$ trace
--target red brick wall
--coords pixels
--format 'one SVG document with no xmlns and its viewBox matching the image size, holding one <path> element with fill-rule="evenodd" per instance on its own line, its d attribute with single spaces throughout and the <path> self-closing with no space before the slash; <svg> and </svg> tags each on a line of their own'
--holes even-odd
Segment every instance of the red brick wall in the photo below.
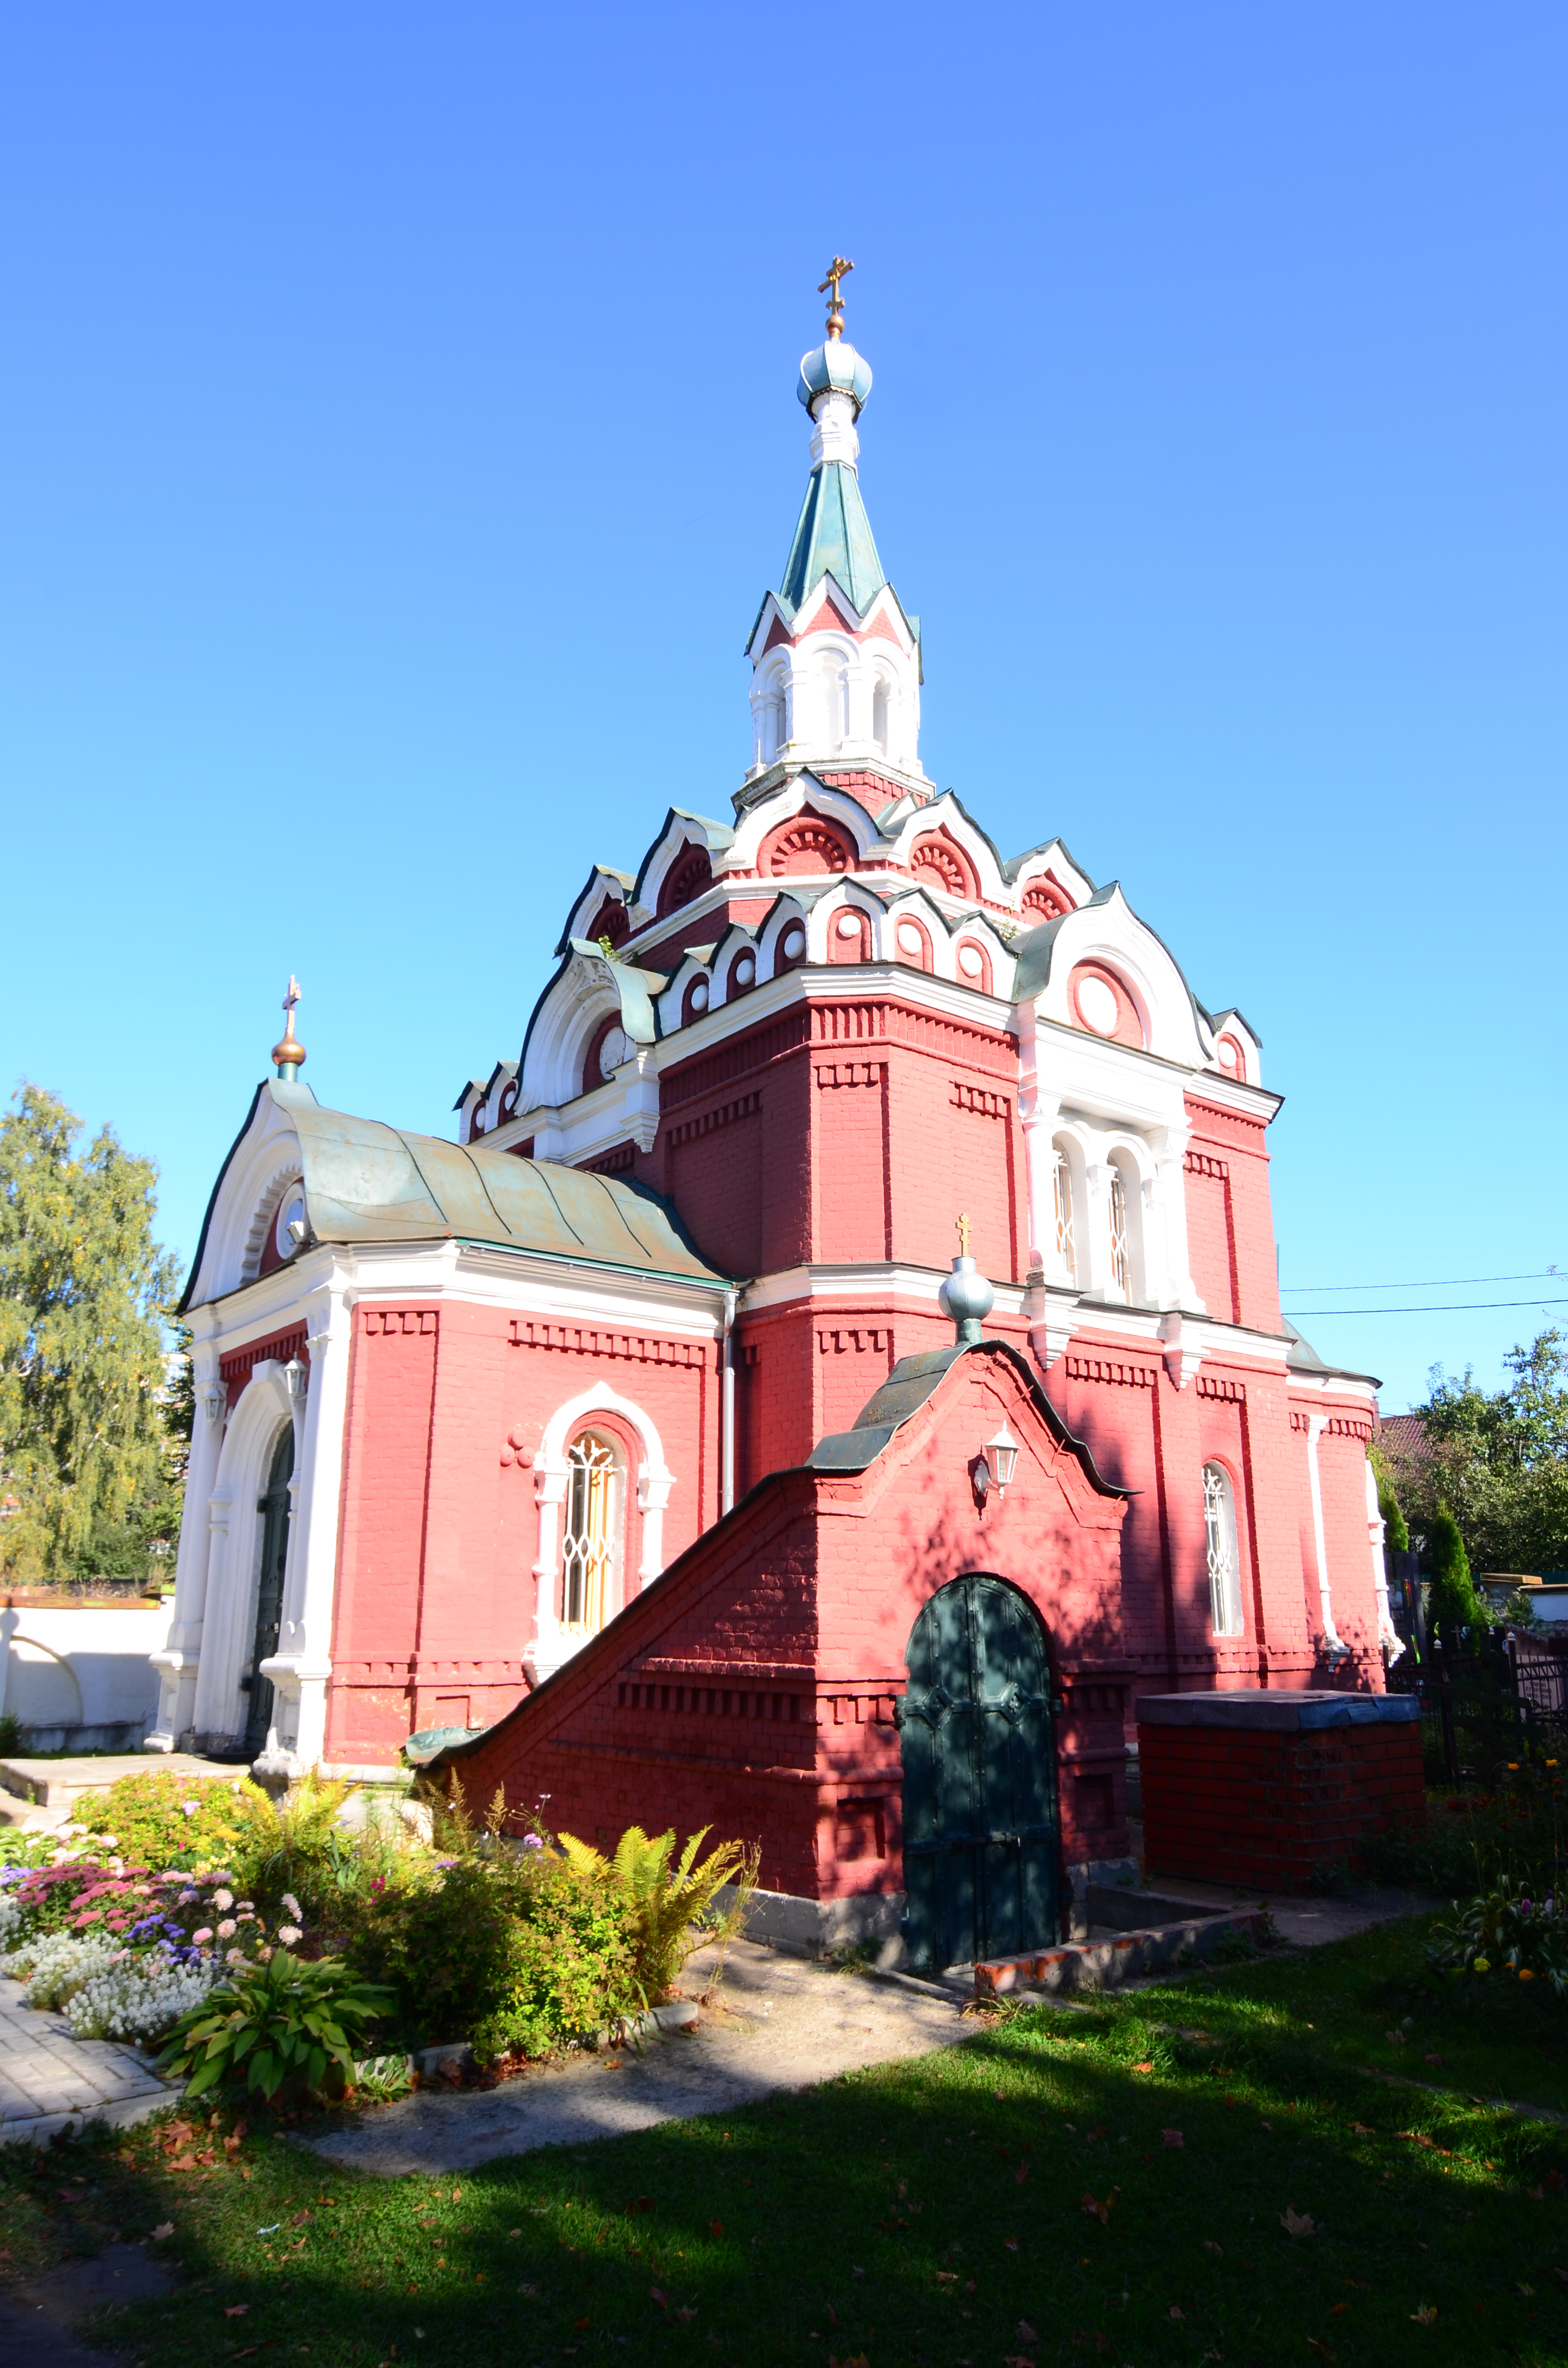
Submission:
<svg viewBox="0 0 1568 2368">
<path fill-rule="evenodd" d="M 550 1820 L 587 1838 L 616 1839 L 626 1825 L 704 1825 L 762 1844 L 765 1885 L 822 1897 L 902 1889 L 900 1753 L 892 1704 L 905 1684 L 903 1652 L 919 1609 L 939 1585 L 971 1569 L 995 1572 L 1019 1585 L 1041 1611 L 1069 1706 L 1060 1732 L 1063 1845 L 1069 1861 L 1126 1850 L 1124 1719 L 1132 1670 L 1123 1650 L 1119 1614 L 1119 1548 L 1124 1500 L 1097 1491 L 1070 1451 L 1058 1446 L 1009 1360 L 987 1352 L 964 1360 L 866 1474 L 832 1478 L 794 1472 L 769 1479 L 460 1763 L 465 1788 L 487 1798 L 499 1782 L 517 1807 L 548 1793 Z M 977 1508 L 968 1465 L 1004 1417 L 1024 1446 L 1012 1488 Z"/>
<path fill-rule="evenodd" d="M 1149 1875 L 1181 1876 L 1267 1892 L 1308 1888 L 1315 1866 L 1358 1865 L 1364 1839 L 1395 1825 L 1420 1827 L 1426 1815 L 1418 1721 L 1290 1732 L 1140 1725 L 1139 1733 L 1146 1864 Z"/>
</svg>

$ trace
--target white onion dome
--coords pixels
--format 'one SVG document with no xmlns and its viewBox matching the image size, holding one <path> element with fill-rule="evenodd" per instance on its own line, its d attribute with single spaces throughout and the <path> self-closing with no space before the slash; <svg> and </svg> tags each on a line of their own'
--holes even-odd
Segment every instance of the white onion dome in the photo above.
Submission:
<svg viewBox="0 0 1568 2368">
<path fill-rule="evenodd" d="M 873 380 L 870 366 L 850 343 L 841 338 L 831 338 L 801 359 L 797 397 L 810 413 L 817 398 L 830 392 L 845 393 L 852 399 L 857 416 L 869 396 Z"/>
</svg>

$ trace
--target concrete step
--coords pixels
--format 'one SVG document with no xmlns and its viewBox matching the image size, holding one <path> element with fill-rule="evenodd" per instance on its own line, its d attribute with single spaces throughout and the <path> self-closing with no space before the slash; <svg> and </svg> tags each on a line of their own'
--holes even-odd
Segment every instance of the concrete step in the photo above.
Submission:
<svg viewBox="0 0 1568 2368">
<path fill-rule="evenodd" d="M 85 1793 L 106 1789 L 123 1775 L 165 1772 L 194 1778 L 233 1778 L 247 1771 L 232 1765 L 190 1755 L 142 1752 L 128 1754 L 84 1755 L 57 1758 L 15 1757 L 0 1760 L 0 1790 L 40 1807 L 68 1808 Z"/>
</svg>

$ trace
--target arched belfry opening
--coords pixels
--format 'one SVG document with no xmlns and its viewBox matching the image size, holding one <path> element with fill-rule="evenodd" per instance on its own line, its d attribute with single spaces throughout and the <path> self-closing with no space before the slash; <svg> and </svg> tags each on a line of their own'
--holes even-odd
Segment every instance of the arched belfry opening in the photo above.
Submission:
<svg viewBox="0 0 1568 2368">
<path fill-rule="evenodd" d="M 949 1582 L 929 1599 L 916 1620 L 905 1651 L 909 1687 L 898 1707 L 903 1768 L 906 1940 L 912 1965 L 935 1969 L 1052 1947 L 1060 1939 L 1061 1862 L 1051 1677 L 1045 1634 L 1035 1609 L 1017 1588 L 994 1575 L 971 1574 Z"/>
</svg>

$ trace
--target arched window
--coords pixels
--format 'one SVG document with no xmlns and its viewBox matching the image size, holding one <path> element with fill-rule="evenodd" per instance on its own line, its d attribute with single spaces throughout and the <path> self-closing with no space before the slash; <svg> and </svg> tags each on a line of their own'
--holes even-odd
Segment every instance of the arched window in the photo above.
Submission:
<svg viewBox="0 0 1568 2368">
<path fill-rule="evenodd" d="M 1066 1274 L 1074 1282 L 1078 1279 L 1074 1222 L 1072 1176 L 1066 1154 L 1059 1144 L 1052 1149 L 1052 1199 L 1056 1251 Z"/>
<path fill-rule="evenodd" d="M 567 1453 L 568 1473 L 565 1533 L 562 1543 L 562 1626 L 584 1636 L 597 1633 L 613 1611 L 619 1474 L 614 1444 L 606 1437 L 586 1431 L 572 1443 Z"/>
<path fill-rule="evenodd" d="M 890 693 L 888 682 L 884 677 L 878 678 L 873 691 L 872 707 L 872 735 L 878 748 L 885 756 L 889 754 Z"/>
<path fill-rule="evenodd" d="M 1206 1524 L 1207 1562 L 1212 1629 L 1217 1636 L 1240 1636 L 1244 1630 L 1238 1543 L 1232 1484 L 1223 1467 L 1216 1463 L 1205 1464 L 1202 1474 Z"/>
<path fill-rule="evenodd" d="M 1111 1168 L 1108 1199 L 1109 1265 L 1112 1284 L 1124 1300 L 1131 1300 L 1131 1286 L 1128 1206 L 1125 1184 L 1119 1167 L 1113 1165 Z"/>
<path fill-rule="evenodd" d="M 824 746 L 831 749 L 839 748 L 846 735 L 846 723 L 847 679 L 841 658 L 831 653 L 825 655 L 822 663 L 823 687 Z"/>
</svg>

